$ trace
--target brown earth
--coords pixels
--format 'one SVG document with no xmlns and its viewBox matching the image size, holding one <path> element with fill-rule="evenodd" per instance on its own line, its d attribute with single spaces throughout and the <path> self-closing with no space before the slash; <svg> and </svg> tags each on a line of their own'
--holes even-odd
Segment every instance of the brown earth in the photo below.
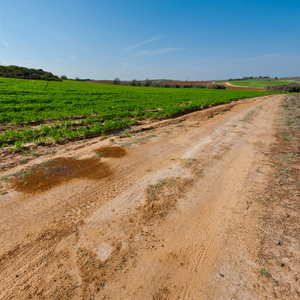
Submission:
<svg viewBox="0 0 300 300">
<path fill-rule="evenodd" d="M 37 151 L 39 156 L 25 161 L 20 155 L 1 154 L 2 175 L 0 201 L 0 299 L 276 299 L 299 299 L 299 209 L 296 205 L 299 193 L 296 188 L 283 193 L 288 167 L 292 172 L 294 187 L 299 177 L 298 148 L 289 148 L 291 162 L 283 170 L 279 169 L 281 160 L 276 157 L 294 141 L 281 137 L 276 126 L 281 102 L 287 96 L 276 95 L 243 100 L 197 112 L 174 119 L 138 126 L 123 134 L 106 138 L 101 137 Z"/>
</svg>

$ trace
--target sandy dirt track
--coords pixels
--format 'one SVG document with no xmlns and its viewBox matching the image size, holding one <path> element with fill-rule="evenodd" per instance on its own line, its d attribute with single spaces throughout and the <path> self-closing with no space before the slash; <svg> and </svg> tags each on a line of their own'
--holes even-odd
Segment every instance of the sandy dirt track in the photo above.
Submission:
<svg viewBox="0 0 300 300">
<path fill-rule="evenodd" d="M 30 180 L 23 190 L 7 183 L 8 193 L 0 196 L 0 299 L 269 299 L 270 292 L 256 284 L 260 266 L 255 259 L 257 252 L 257 237 L 249 208 L 253 205 L 250 195 L 264 189 L 270 168 L 267 155 L 274 140 L 274 124 L 283 94 L 243 100 L 190 114 L 174 120 L 168 120 L 149 125 L 150 131 L 142 131 L 127 137 L 96 138 L 85 142 L 77 142 L 57 148 L 57 153 L 46 158 L 41 157 L 29 162 L 27 168 L 50 159 L 72 157 L 72 161 L 94 159 L 100 162 L 98 167 L 90 167 L 84 171 L 89 176 L 67 179 L 73 169 L 59 168 L 49 161 L 47 172 L 55 170 L 55 175 L 66 179 L 50 188 L 30 188 Z M 121 145 L 124 150 L 120 155 L 105 155 L 104 148 L 117 150 Z M 18 171 L 25 166 L 18 166 L 2 175 Z M 41 175 L 41 181 L 50 179 Z M 247 240 L 242 236 L 246 230 Z"/>
<path fill-rule="evenodd" d="M 227 88 L 225 89 L 238 90 L 247 90 L 258 91 L 262 91 L 266 90 L 264 88 L 248 87 L 239 86 L 233 85 L 228 82 L 223 82 L 225 83 L 218 83 L 225 86 Z"/>
</svg>

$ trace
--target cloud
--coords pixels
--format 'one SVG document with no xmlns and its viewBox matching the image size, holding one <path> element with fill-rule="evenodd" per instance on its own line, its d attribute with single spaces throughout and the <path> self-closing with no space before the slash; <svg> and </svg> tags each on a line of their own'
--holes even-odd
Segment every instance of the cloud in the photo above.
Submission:
<svg viewBox="0 0 300 300">
<path fill-rule="evenodd" d="M 132 56 L 136 56 L 151 55 L 159 55 L 163 54 L 176 52 L 181 51 L 186 49 L 184 48 L 178 48 L 171 47 L 167 48 L 157 49 L 152 51 L 146 50 L 142 50 L 136 53 L 132 54 Z"/>
<path fill-rule="evenodd" d="M 283 55 L 284 54 L 286 53 L 271 53 L 273 54 L 268 54 L 260 56 L 251 57 L 243 59 L 241 60 L 245 61 L 252 60 L 257 60 L 271 58 Z"/>
<path fill-rule="evenodd" d="M 126 51 L 130 51 L 134 49 L 144 45 L 147 44 L 148 44 L 157 40 L 161 38 L 162 38 L 161 34 L 160 36 L 156 36 L 152 38 L 137 44 L 130 47 L 126 49 Z"/>
<path fill-rule="evenodd" d="M 73 60 L 77 59 L 77 56 L 71 56 L 70 55 L 69 60 Z"/>
<path fill-rule="evenodd" d="M 8 43 L 4 40 L 2 40 L 3 45 L 7 48 L 9 48 L 9 47 Z"/>
</svg>

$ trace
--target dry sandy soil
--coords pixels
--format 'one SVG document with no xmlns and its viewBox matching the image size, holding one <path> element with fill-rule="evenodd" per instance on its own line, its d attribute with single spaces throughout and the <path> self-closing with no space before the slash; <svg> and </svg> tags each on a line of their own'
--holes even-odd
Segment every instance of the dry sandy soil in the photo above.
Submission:
<svg viewBox="0 0 300 300">
<path fill-rule="evenodd" d="M 259 91 L 263 91 L 266 89 L 262 88 L 248 87 L 244 87 L 233 85 L 227 82 L 223 82 L 225 83 L 217 83 L 223 85 L 227 88 L 225 89 L 238 90 L 246 90 Z"/>
<path fill-rule="evenodd" d="M 299 205 L 299 187 L 287 196 L 281 187 L 286 184 L 276 171 L 275 156 L 284 149 L 279 142 L 277 122 L 284 94 L 243 100 L 189 114 L 176 119 L 141 125 L 124 134 L 104 138 L 102 137 L 56 146 L 50 149 L 40 149 L 39 154 L 28 161 L 17 155 L 1 154 L 2 177 L 0 203 L 0 299 L 276 299 L 299 299 Z M 297 180 L 299 173 L 294 160 L 289 166 Z M 293 142 L 286 138 L 283 143 Z"/>
</svg>

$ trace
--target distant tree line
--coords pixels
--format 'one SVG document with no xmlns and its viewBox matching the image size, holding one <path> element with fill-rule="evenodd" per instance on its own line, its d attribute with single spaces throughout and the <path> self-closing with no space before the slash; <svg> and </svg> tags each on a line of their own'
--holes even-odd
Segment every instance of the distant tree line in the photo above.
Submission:
<svg viewBox="0 0 300 300">
<path fill-rule="evenodd" d="M 94 81 L 94 79 L 88 79 L 90 78 L 82 79 L 78 77 L 74 78 L 76 79 L 66 78 L 68 77 L 66 75 L 62 75 L 60 78 L 63 80 L 67 80 L 68 79 L 68 80 L 79 81 L 85 82 Z"/>
<path fill-rule="evenodd" d="M 51 81 L 63 81 L 57 76 L 56 76 L 49 72 L 44 71 L 41 69 L 35 69 L 23 67 L 16 66 L 12 65 L 8 66 L 4 66 L 0 65 L 0 77 L 14 78 L 23 79 L 42 80 Z"/>
<path fill-rule="evenodd" d="M 251 76 L 247 77 L 239 78 L 232 79 L 234 78 L 230 78 L 229 81 L 233 81 L 246 80 L 266 80 L 270 81 L 274 80 L 278 80 L 278 78 L 277 77 L 271 78 L 268 76 L 262 76 L 256 77 Z"/>
<path fill-rule="evenodd" d="M 152 80 L 148 79 L 144 80 L 138 80 L 134 79 L 130 81 L 125 83 L 123 81 L 122 85 L 123 84 L 134 86 L 154 87 L 169 88 L 198 88 L 219 89 L 225 89 L 227 88 L 223 85 L 219 84 L 191 84 L 183 82 L 182 83 L 176 82 L 177 83 L 172 83 L 172 81 L 166 80 Z M 121 82 L 119 78 L 115 78 L 112 83 L 117 85 L 121 84 Z"/>
</svg>

